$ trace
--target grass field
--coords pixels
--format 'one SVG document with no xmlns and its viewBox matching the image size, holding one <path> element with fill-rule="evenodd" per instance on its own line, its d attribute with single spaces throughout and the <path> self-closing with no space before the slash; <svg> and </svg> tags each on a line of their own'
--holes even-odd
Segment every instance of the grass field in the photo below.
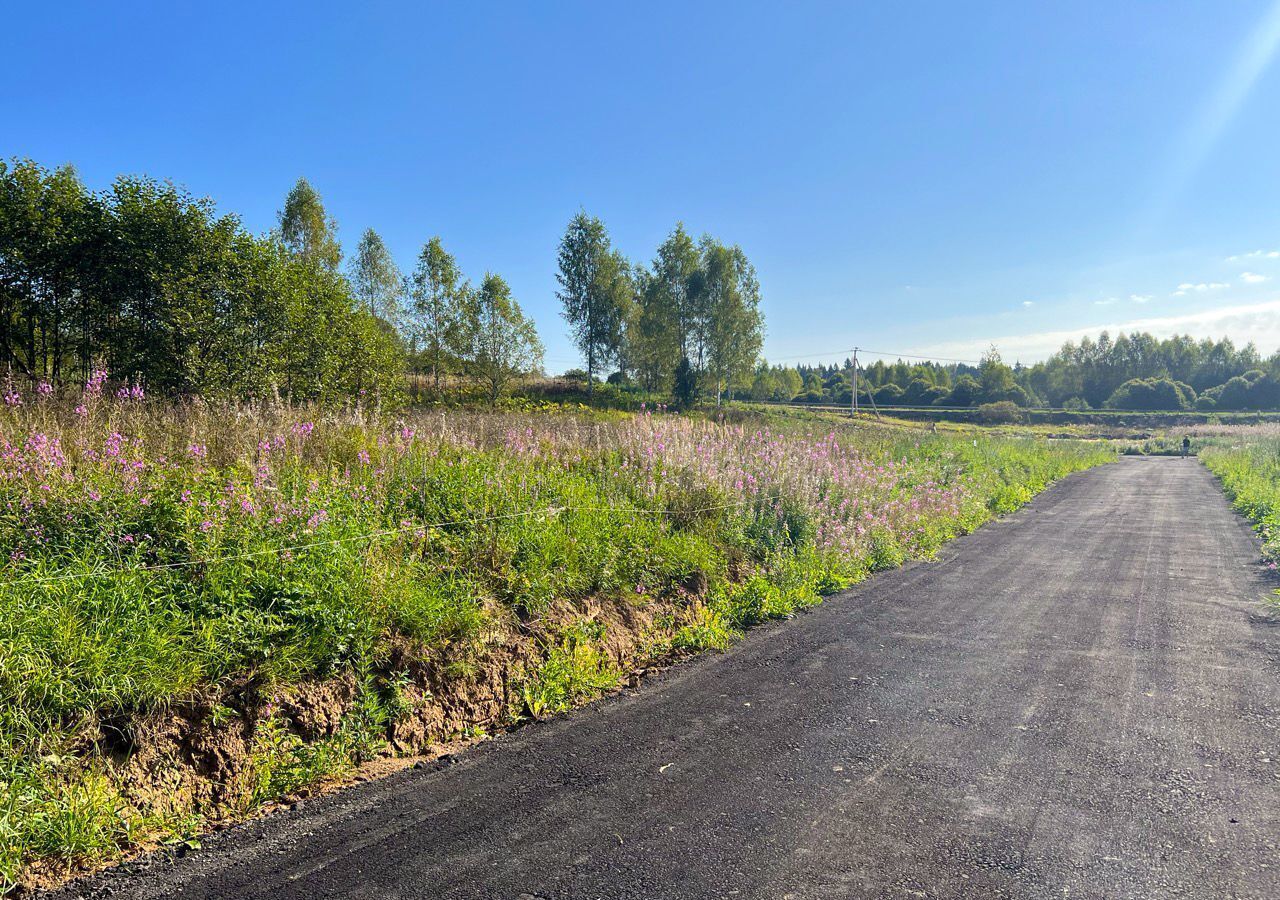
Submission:
<svg viewBox="0 0 1280 900">
<path fill-rule="evenodd" d="M 330 413 L 280 406 L 172 406 L 90 392 L 71 402 L 30 399 L 0 412 L 0 886 L 53 878 L 154 841 L 189 836 L 208 824 L 345 774 L 376 755 L 422 752 L 434 744 L 564 710 L 616 685 L 628 669 L 671 653 L 726 647 L 745 626 L 812 604 L 874 571 L 933 554 L 944 542 L 1022 504 L 1057 477 L 1113 458 L 1104 445 L 874 427 L 737 413 L 724 422 L 666 412 L 553 414 L 438 412 L 389 416 L 364 408 Z"/>
</svg>

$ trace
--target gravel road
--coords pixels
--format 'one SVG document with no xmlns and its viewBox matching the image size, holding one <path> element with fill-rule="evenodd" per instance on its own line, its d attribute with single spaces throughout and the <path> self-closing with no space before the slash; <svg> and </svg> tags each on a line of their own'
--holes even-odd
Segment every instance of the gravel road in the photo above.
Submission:
<svg viewBox="0 0 1280 900">
<path fill-rule="evenodd" d="M 937 561 L 886 573 L 792 621 L 759 628 L 727 654 L 702 656 L 578 713 L 497 739 L 448 761 L 359 786 L 216 836 L 180 860 L 159 854 L 65 890 L 58 897 L 311 898 L 403 898 L 1280 897 L 1280 631 L 1259 602 L 1273 586 L 1258 562 L 1258 544 L 1202 466 L 1190 459 L 1126 459 L 1064 480 L 1019 512 L 950 544 Z"/>
</svg>

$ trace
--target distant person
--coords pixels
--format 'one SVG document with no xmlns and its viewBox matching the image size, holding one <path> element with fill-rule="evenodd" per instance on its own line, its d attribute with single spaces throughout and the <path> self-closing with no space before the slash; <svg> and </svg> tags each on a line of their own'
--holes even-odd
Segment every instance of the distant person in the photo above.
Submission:
<svg viewBox="0 0 1280 900">
<path fill-rule="evenodd" d="M 1182 443 L 1182 457 L 1185 458 L 1188 456 L 1191 442 L 1189 436 L 1184 436 Z"/>
</svg>

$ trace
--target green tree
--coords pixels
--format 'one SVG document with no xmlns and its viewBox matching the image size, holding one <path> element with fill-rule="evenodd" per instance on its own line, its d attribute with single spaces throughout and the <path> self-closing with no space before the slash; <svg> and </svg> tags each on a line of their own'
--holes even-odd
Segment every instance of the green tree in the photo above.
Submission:
<svg viewBox="0 0 1280 900">
<path fill-rule="evenodd" d="M 627 263 L 611 250 L 609 237 L 602 221 L 580 211 L 569 223 L 558 250 L 557 295 L 563 305 L 563 315 L 569 325 L 573 340 L 586 360 L 588 393 L 592 394 L 596 371 L 617 358 L 622 342 L 626 298 L 630 292 Z"/>
<path fill-rule="evenodd" d="M 682 356 L 674 374 L 673 395 L 677 405 L 683 409 L 692 408 L 697 402 L 699 393 L 698 376 L 696 371 L 687 358 Z"/>
<path fill-rule="evenodd" d="M 1193 408 L 1196 398 L 1194 392 L 1189 386 L 1166 379 L 1133 379 L 1122 384 L 1106 401 L 1107 408 L 1137 410 L 1184 410 Z"/>
<path fill-rule="evenodd" d="M 396 328 L 401 326 L 402 312 L 399 305 L 403 292 L 403 278 L 382 238 L 372 228 L 368 228 L 362 236 L 353 259 L 349 276 L 355 298 L 369 314 L 379 318 Z"/>
<path fill-rule="evenodd" d="M 677 318 L 672 310 L 668 293 L 644 267 L 636 267 L 632 276 L 635 292 L 635 301 L 626 325 L 625 353 L 640 383 L 646 390 L 654 392 L 670 389 L 675 370 L 681 357 Z"/>
<path fill-rule="evenodd" d="M 524 314 L 505 281 L 499 275 L 487 274 L 478 291 L 468 291 L 463 307 L 463 329 L 469 349 L 466 358 L 472 371 L 486 387 L 490 404 L 494 406 L 513 381 L 533 373 L 542 366 L 543 347 L 532 322 Z"/>
<path fill-rule="evenodd" d="M 701 245 L 702 294 L 706 313 L 706 362 L 708 371 L 713 379 L 718 403 L 722 392 L 727 391 L 731 400 L 735 388 L 750 385 L 749 377 L 759 356 L 763 339 L 763 322 L 759 307 L 759 288 L 754 269 L 739 247 L 730 248 L 705 236 Z"/>
<path fill-rule="evenodd" d="M 403 370 L 395 335 L 354 303 L 349 283 L 333 270 L 307 262 L 275 240 L 250 236 L 234 216 L 219 214 L 209 198 L 196 198 L 174 185 L 143 177 L 121 177 L 103 192 L 87 193 L 69 168 L 49 172 L 30 162 L 0 163 L 0 363 L 32 379 L 83 377 L 91 365 L 102 363 L 117 377 L 140 378 L 151 392 L 175 395 L 261 396 L 278 387 L 301 399 L 332 399 L 361 391 L 394 394 Z"/>
<path fill-rule="evenodd" d="M 992 347 L 984 356 L 979 368 L 980 398 L 981 402 L 987 404 L 1009 401 L 1021 406 L 1029 405 L 1030 399 L 1026 392 L 1017 382 L 1013 370 L 1003 362 L 996 348 Z"/>
<path fill-rule="evenodd" d="M 411 299 L 411 320 L 409 330 L 416 349 L 421 350 L 426 356 L 437 393 L 440 389 L 442 375 L 449 359 L 465 355 L 469 348 L 469 340 L 463 332 L 463 302 L 470 290 L 462 280 L 455 258 L 444 249 L 440 236 L 433 236 L 423 248 L 411 278 L 408 292 Z"/>
<path fill-rule="evenodd" d="M 304 178 L 300 178 L 286 196 L 284 205 L 279 214 L 279 231 L 282 242 L 291 251 L 310 263 L 336 271 L 341 261 L 341 249 L 336 237 L 337 227 L 336 221 L 326 213 L 320 194 Z"/>
<path fill-rule="evenodd" d="M 50 172 L 28 160 L 16 160 L 9 166 L 0 160 L 0 363 L 10 370 L 31 377 L 59 378 L 69 353 L 77 353 L 88 366 L 89 336 L 96 326 L 87 296 L 77 288 L 84 254 L 96 236 L 87 209 L 89 198 L 72 167 L 66 166 Z"/>
<path fill-rule="evenodd" d="M 656 331 L 665 331 L 674 342 L 674 363 L 686 358 L 697 373 L 701 371 L 705 349 L 706 321 L 701 260 L 697 247 L 680 222 L 658 249 L 649 285 L 653 295 L 649 305 L 655 315 L 666 320 Z"/>
</svg>

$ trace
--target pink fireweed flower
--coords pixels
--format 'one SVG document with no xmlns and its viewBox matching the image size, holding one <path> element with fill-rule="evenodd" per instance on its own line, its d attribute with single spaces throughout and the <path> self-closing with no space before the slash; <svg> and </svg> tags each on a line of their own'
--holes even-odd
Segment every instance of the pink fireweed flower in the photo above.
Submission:
<svg viewBox="0 0 1280 900">
<path fill-rule="evenodd" d="M 360 450 L 357 455 L 360 462 L 366 465 L 370 464 L 371 460 L 370 454 L 365 450 Z"/>
<path fill-rule="evenodd" d="M 17 407 L 22 405 L 22 399 L 21 395 L 16 389 L 11 387 L 5 391 L 3 398 L 6 405 L 12 407 Z"/>
<path fill-rule="evenodd" d="M 101 394 L 102 387 L 108 376 L 105 370 L 99 369 L 93 371 L 85 385 L 83 393 L 87 396 L 96 396 Z"/>
<path fill-rule="evenodd" d="M 207 445 L 194 443 L 189 446 L 188 451 L 189 455 L 195 459 L 205 459 L 207 455 Z"/>
<path fill-rule="evenodd" d="M 88 408 L 83 404 L 81 404 L 76 406 L 74 410 L 77 415 L 81 417 L 85 417 L 88 413 Z"/>
<path fill-rule="evenodd" d="M 209 520 L 206 520 L 201 523 L 199 527 L 201 532 L 207 532 L 213 528 L 213 522 Z"/>
<path fill-rule="evenodd" d="M 47 396 L 53 393 L 53 387 L 49 382 L 41 380 L 37 386 L 36 390 L 38 395 L 43 396 L 41 397 Z"/>
</svg>

